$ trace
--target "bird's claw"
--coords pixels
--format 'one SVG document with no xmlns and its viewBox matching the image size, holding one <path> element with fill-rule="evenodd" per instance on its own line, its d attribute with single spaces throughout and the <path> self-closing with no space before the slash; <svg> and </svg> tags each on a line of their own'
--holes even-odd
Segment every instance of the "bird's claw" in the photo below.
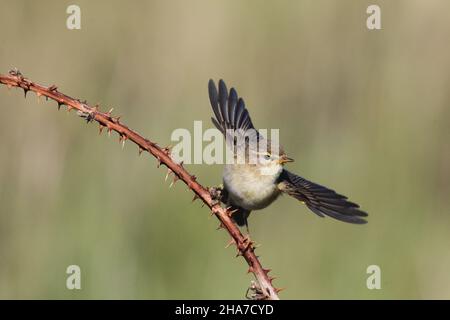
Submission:
<svg viewBox="0 0 450 320">
<path fill-rule="evenodd" d="M 213 205 L 219 204 L 222 202 L 223 196 L 223 187 L 222 185 L 218 185 L 220 186 L 208 187 L 207 189 L 211 196 Z"/>
</svg>

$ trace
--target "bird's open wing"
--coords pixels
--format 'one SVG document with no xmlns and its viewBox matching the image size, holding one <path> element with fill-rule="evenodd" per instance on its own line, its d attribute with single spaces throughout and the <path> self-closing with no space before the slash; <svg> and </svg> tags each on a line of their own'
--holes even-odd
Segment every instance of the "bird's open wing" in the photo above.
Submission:
<svg viewBox="0 0 450 320">
<path fill-rule="evenodd" d="M 240 97 L 238 97 L 236 90 L 232 87 L 229 92 L 223 80 L 219 80 L 218 87 L 219 87 L 218 92 L 214 80 L 209 80 L 208 87 L 210 101 L 215 117 L 211 120 L 217 128 L 219 130 L 223 133 L 229 146 L 234 147 L 239 137 L 251 131 L 254 133 L 257 140 L 260 136 L 258 132 L 254 127 L 248 111 L 245 106 L 244 100 Z M 232 132 L 232 136 L 228 134 Z"/>
<path fill-rule="evenodd" d="M 362 218 L 368 216 L 365 212 L 360 210 L 358 205 L 347 200 L 345 196 L 338 194 L 334 191 L 325 187 L 309 181 L 286 170 L 283 170 L 282 174 L 280 175 L 278 187 L 282 191 L 305 203 L 308 208 L 322 218 L 326 215 L 341 221 L 357 224 L 363 224 L 368 222 Z"/>
</svg>

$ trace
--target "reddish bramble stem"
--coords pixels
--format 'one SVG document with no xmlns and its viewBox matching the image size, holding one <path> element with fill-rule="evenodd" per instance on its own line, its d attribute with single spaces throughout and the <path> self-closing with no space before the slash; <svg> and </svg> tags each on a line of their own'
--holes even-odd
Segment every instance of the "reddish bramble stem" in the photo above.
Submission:
<svg viewBox="0 0 450 320">
<path fill-rule="evenodd" d="M 119 117 L 113 117 L 110 112 L 103 112 L 99 111 L 98 106 L 91 106 L 85 102 L 78 100 L 59 92 L 55 85 L 48 87 L 43 86 L 33 82 L 26 78 L 17 70 L 11 70 L 8 75 L 4 75 L 0 74 L 0 83 L 5 85 L 9 88 L 14 87 L 23 89 L 26 97 L 28 91 L 35 92 L 38 97 L 43 96 L 58 102 L 58 109 L 63 105 L 67 106 L 69 112 L 73 109 L 77 110 L 79 115 L 84 118 L 89 122 L 94 121 L 98 122 L 100 134 L 105 127 L 109 132 L 114 131 L 118 133 L 122 142 L 129 140 L 135 143 L 139 148 L 139 153 L 145 150 L 155 157 L 156 157 L 160 164 L 164 164 L 170 172 L 174 174 L 174 181 L 180 179 L 195 193 L 195 197 L 200 199 L 210 208 L 212 212 L 220 221 L 221 225 L 230 235 L 238 250 L 238 255 L 242 255 L 249 266 L 248 272 L 252 272 L 258 283 L 251 288 L 254 292 L 253 298 L 262 299 L 279 300 L 278 293 L 280 290 L 275 288 L 272 284 L 273 278 L 268 276 L 269 270 L 263 268 L 258 258 L 254 252 L 255 249 L 252 242 L 240 232 L 239 228 L 235 225 L 230 217 L 230 211 L 220 206 L 212 197 L 209 191 L 196 181 L 196 177 L 190 174 L 182 165 L 175 162 L 171 159 L 169 149 L 160 147 L 155 143 L 143 137 L 135 131 L 122 124 Z"/>
</svg>

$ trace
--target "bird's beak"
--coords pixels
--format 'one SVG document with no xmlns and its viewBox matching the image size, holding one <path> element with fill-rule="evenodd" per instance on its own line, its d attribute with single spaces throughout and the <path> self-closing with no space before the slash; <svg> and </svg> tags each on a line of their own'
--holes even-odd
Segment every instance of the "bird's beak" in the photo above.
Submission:
<svg viewBox="0 0 450 320">
<path fill-rule="evenodd" d="M 293 162 L 295 160 L 293 159 L 288 157 L 284 155 L 281 158 L 280 156 L 279 163 L 282 164 L 289 162 Z"/>
</svg>

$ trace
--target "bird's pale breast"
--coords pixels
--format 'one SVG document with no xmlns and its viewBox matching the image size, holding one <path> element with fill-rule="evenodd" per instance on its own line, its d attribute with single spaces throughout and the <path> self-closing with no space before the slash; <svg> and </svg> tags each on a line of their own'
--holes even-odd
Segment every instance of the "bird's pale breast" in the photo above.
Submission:
<svg viewBox="0 0 450 320">
<path fill-rule="evenodd" d="M 280 192 L 276 182 L 279 175 L 281 173 L 282 167 L 276 167 L 272 174 L 261 174 L 261 170 L 257 166 L 241 165 L 226 165 L 223 174 L 224 185 L 228 192 L 232 204 L 233 204 L 248 210 L 256 210 L 265 208 L 279 196 Z"/>
</svg>

